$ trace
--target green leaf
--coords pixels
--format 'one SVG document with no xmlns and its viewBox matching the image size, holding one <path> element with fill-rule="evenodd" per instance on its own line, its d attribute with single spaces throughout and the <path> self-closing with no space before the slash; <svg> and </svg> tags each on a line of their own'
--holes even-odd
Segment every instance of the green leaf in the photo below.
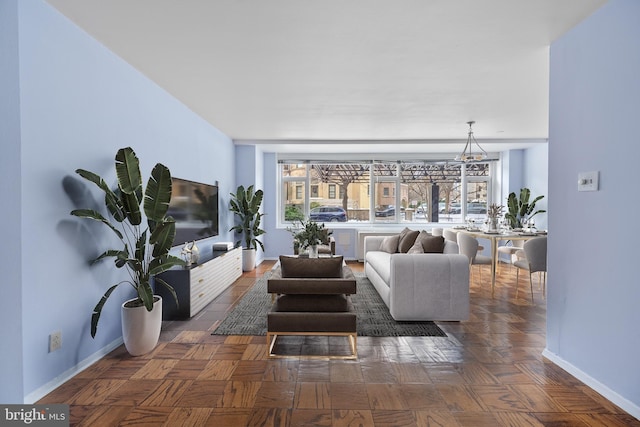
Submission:
<svg viewBox="0 0 640 427">
<path fill-rule="evenodd" d="M 157 223 L 162 221 L 167 212 L 172 192 L 171 176 L 168 168 L 158 162 L 153 169 L 146 188 L 144 198 L 144 212 L 148 219 Z"/>
<path fill-rule="evenodd" d="M 176 232 L 174 219 L 169 217 L 164 219 L 165 220 L 157 225 L 150 237 L 150 244 L 154 244 L 152 254 L 154 258 L 168 253 L 172 246 L 174 241 Z"/>
<path fill-rule="evenodd" d="M 159 277 L 158 276 L 154 276 L 154 281 L 155 279 L 156 284 L 160 284 L 164 287 L 170 292 L 173 297 L 176 304 L 176 307 L 179 308 L 179 303 L 177 295 L 174 288 L 165 281 Z"/>
<path fill-rule="evenodd" d="M 139 203 L 139 199 L 135 193 L 126 193 L 121 190 L 120 193 L 120 200 L 124 208 L 127 217 L 132 225 L 140 225 L 142 221 L 142 216 Z"/>
<path fill-rule="evenodd" d="M 142 301 L 147 311 L 151 311 L 153 308 L 154 299 L 153 295 L 153 291 L 150 285 L 148 280 L 140 283 L 137 289 L 138 296 Z"/>
<path fill-rule="evenodd" d="M 135 194 L 142 184 L 142 179 L 139 166 L 139 161 L 135 153 L 131 147 L 118 149 L 115 159 L 115 164 L 116 174 L 118 179 L 119 187 L 125 194 Z"/>
<path fill-rule="evenodd" d="M 116 257 L 116 265 L 118 268 L 122 267 L 125 263 L 118 264 L 118 260 L 124 260 L 128 259 L 129 255 L 128 251 L 126 245 L 124 250 L 108 250 L 104 252 L 92 261 L 92 265 L 103 259 L 110 257 Z"/>
<path fill-rule="evenodd" d="M 126 217 L 125 211 L 117 195 L 108 187 L 106 183 L 101 177 L 94 173 L 83 169 L 76 169 L 77 174 L 98 186 L 105 194 L 105 204 L 110 213 L 117 222 L 122 222 Z"/>
<path fill-rule="evenodd" d="M 106 302 L 111 294 L 119 284 L 116 284 L 109 288 L 102 297 L 98 303 L 94 308 L 91 318 L 91 334 L 92 338 L 95 338 L 98 323 L 101 313 L 103 307 Z"/>
<path fill-rule="evenodd" d="M 95 220 L 101 222 L 106 225 L 113 230 L 120 239 L 124 239 L 122 233 L 117 229 L 105 218 L 98 212 L 94 210 L 86 209 L 77 209 L 70 212 L 71 215 L 76 216 L 82 218 L 86 218 Z"/>
<path fill-rule="evenodd" d="M 136 247 L 134 256 L 136 260 L 138 260 L 141 264 L 145 262 L 145 258 L 147 245 L 147 231 L 145 230 L 140 236 L 136 243 Z"/>
<path fill-rule="evenodd" d="M 149 274 L 156 275 L 168 270 L 175 266 L 184 266 L 186 265 L 185 261 L 177 257 L 170 255 L 165 255 L 153 259 L 150 264 L 149 270 Z"/>
</svg>

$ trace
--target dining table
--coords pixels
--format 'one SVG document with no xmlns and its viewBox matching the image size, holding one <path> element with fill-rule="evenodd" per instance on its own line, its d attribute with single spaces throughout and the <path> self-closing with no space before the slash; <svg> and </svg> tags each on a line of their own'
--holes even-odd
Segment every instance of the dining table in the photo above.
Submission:
<svg viewBox="0 0 640 427">
<path fill-rule="evenodd" d="M 495 289 L 497 265 L 499 261 L 498 256 L 498 247 L 500 241 L 528 240 L 534 237 L 547 235 L 546 231 L 492 231 L 486 231 L 479 229 L 470 229 L 465 227 L 461 228 L 455 227 L 453 229 L 458 232 L 464 232 L 476 238 L 486 239 L 490 241 L 491 245 L 491 292 L 492 298 L 494 297 Z"/>
</svg>

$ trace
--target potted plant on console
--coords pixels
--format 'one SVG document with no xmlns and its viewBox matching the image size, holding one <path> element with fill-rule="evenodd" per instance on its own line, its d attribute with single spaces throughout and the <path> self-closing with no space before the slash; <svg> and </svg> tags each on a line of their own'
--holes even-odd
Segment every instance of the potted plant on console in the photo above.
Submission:
<svg viewBox="0 0 640 427">
<path fill-rule="evenodd" d="M 243 250 L 243 271 L 250 271 L 254 269 L 256 264 L 256 252 L 259 245 L 264 252 L 264 245 L 257 237 L 266 233 L 260 227 L 261 219 L 264 214 L 260 213 L 259 211 L 263 198 L 263 190 L 254 190 L 253 184 L 246 189 L 241 185 L 237 188 L 236 193 L 231 193 L 230 210 L 238 217 L 239 223 L 234 226 L 230 230 L 242 235 L 242 239 L 237 241 L 236 244 L 244 243 Z"/>
<path fill-rule="evenodd" d="M 107 219 L 99 212 L 89 209 L 76 209 L 70 213 L 76 217 L 92 219 L 103 223 L 111 229 L 122 243 L 122 248 L 107 250 L 95 259 L 94 263 L 106 258 L 114 258 L 116 268 L 126 268 L 130 277 L 110 287 L 94 308 L 91 319 L 91 336 L 95 338 L 98 323 L 104 305 L 114 290 L 121 284 L 129 283 L 137 293 L 136 297 L 127 301 L 122 304 L 122 322 L 123 338 L 127 351 L 134 356 L 145 354 L 155 348 L 159 339 L 162 317 L 162 301 L 160 296 L 154 294 L 150 283 L 151 277 L 178 265 L 185 265 L 184 260 L 169 254 L 175 235 L 175 220 L 166 214 L 171 196 L 171 177 L 169 169 L 160 163 L 156 164 L 143 191 L 138 159 L 131 147 L 119 149 L 115 157 L 115 164 L 118 186 L 115 191 L 110 189 L 102 178 L 94 173 L 83 169 L 77 169 L 76 173 L 99 187 L 104 193 L 104 201 L 111 220 Z M 169 284 L 156 277 L 155 282 L 167 288 L 177 301 L 176 293 Z M 143 221 L 142 211 L 146 217 L 146 227 Z"/>
</svg>

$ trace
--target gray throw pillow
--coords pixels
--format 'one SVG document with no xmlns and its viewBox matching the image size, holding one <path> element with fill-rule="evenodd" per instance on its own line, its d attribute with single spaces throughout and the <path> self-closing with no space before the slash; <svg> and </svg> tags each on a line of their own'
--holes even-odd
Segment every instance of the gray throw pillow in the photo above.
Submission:
<svg viewBox="0 0 640 427">
<path fill-rule="evenodd" d="M 281 277 L 286 278 L 338 278 L 342 277 L 342 272 L 343 256 L 326 257 L 316 258 L 303 258 L 284 256 L 280 256 Z"/>
<path fill-rule="evenodd" d="M 409 254 L 419 254 L 424 253 L 424 250 L 422 245 L 420 241 L 416 241 L 412 247 L 406 252 Z"/>
<path fill-rule="evenodd" d="M 399 235 L 398 247 L 397 251 L 401 253 L 406 253 L 414 244 L 417 238 L 421 231 L 416 230 L 412 230 L 405 228 Z"/>
<path fill-rule="evenodd" d="M 445 242 L 444 237 L 440 236 L 431 236 L 425 235 L 420 241 L 423 247 L 424 253 L 443 253 L 444 249 Z"/>
<path fill-rule="evenodd" d="M 398 248 L 399 239 L 399 235 L 391 235 L 393 236 L 389 236 L 385 237 L 381 244 L 380 248 L 380 252 L 381 251 L 389 253 L 396 253 Z"/>
</svg>

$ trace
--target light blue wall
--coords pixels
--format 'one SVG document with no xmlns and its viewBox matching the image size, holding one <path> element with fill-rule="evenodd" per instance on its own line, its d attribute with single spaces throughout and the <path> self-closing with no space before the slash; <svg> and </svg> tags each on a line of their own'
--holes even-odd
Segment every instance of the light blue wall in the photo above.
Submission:
<svg viewBox="0 0 640 427">
<path fill-rule="evenodd" d="M 16 241 L 23 244 L 5 245 L 18 253 L 11 255 L 17 263 L 22 259 L 21 270 L 11 274 L 21 286 L 24 301 L 21 314 L 12 309 L 15 318 L 10 324 L 22 323 L 24 366 L 12 365 L 24 377 L 24 394 L 28 400 L 38 398 L 55 378 L 66 375 L 120 341 L 120 304 L 130 293 L 130 289 L 122 287 L 112 295 L 103 312 L 96 339 L 90 338 L 89 329 L 91 310 L 108 287 L 124 278 L 108 262 L 89 268 L 87 260 L 113 243 L 109 231 L 97 224 L 71 217 L 68 213 L 78 205 L 69 197 L 68 188 L 77 188 L 74 170 L 79 167 L 92 170 L 114 183 L 113 158 L 118 148 L 132 146 L 141 160 L 141 169 L 146 178 L 156 161 L 167 165 L 174 176 L 209 183 L 220 182 L 221 206 L 228 205 L 228 195 L 235 186 L 234 148 L 232 141 L 82 31 L 42 0 L 19 1 L 20 81 L 20 136 L 13 130 L 13 139 L 21 139 L 8 147 L 15 163 L 8 171 L 16 174 L 10 182 L 18 185 L 22 179 L 22 228 L 18 216 L 11 224 L 19 230 Z M 201 243 L 201 250 L 207 250 L 213 241 L 230 240 L 228 232 L 234 218 L 221 208 L 220 236 Z M 59 351 L 47 353 L 48 335 L 57 330 L 62 331 L 63 346 Z M 3 196 L 15 200 L 15 190 L 3 188 Z M 11 387 L 3 379 L 1 387 L 3 395 Z M 87 193 L 76 193 L 76 197 L 83 197 L 81 204 L 87 204 Z M 16 90 L 15 77 L 8 88 Z M 18 339 L 10 337 L 11 341 L 20 344 Z M 15 26 L 15 17 L 8 24 Z M 89 194 L 98 195 L 92 188 Z"/>
<path fill-rule="evenodd" d="M 3 205 L 0 223 L 0 233 L 3 237 L 1 256 L 3 268 L 0 303 L 0 322 L 2 326 L 2 349 L 0 349 L 0 383 L 11 386 L 0 386 L 0 403 L 22 403 L 23 389 L 22 368 L 23 346 L 21 309 L 22 305 L 22 292 L 21 287 L 22 243 L 20 237 L 21 223 L 21 173 L 19 91 L 18 13 L 17 0 L 0 0 L 0 138 L 2 150 L 0 157 L 0 193 Z"/>
<path fill-rule="evenodd" d="M 264 193 L 263 203 L 261 208 L 263 213 L 267 213 L 266 206 L 267 201 L 271 196 L 271 192 L 267 193 L 264 183 L 264 161 L 262 152 L 256 145 L 237 145 L 235 148 L 235 155 L 236 173 L 235 177 L 236 183 L 236 187 L 242 185 L 246 188 L 253 185 L 255 190 L 262 189 Z M 260 264 L 264 258 L 264 253 L 259 248 L 256 255 L 256 263 Z M 258 238 L 264 243 L 266 248 L 266 240 L 267 236 L 264 235 Z M 242 236 L 235 234 L 233 238 L 234 243 Z M 263 223 L 260 227 L 266 230 Z M 268 220 L 266 216 L 262 220 L 264 221 Z"/>
<path fill-rule="evenodd" d="M 638 277 L 638 234 L 636 217 L 640 206 L 634 175 L 640 155 L 640 142 L 638 138 L 638 115 L 640 111 L 640 3 L 636 0 L 612 0 L 551 46 L 550 69 L 549 205 L 552 213 L 549 217 L 549 271 L 547 323 L 547 350 L 549 355 L 599 388 L 602 393 L 628 404 L 623 408 L 640 418 L 640 289 Z M 578 173 L 583 171 L 600 171 L 600 189 L 596 192 L 577 192 Z"/>
<path fill-rule="evenodd" d="M 547 210 L 548 202 L 548 143 L 540 143 L 531 148 L 514 150 L 501 153 L 501 158 L 496 172 L 500 187 L 499 189 L 500 203 L 506 206 L 509 193 L 515 192 L 518 196 L 522 187 L 530 188 L 532 198 L 542 195 L 543 199 L 536 202 L 535 210 Z M 533 219 L 537 228 L 541 230 L 548 229 L 548 223 L 547 212 L 536 215 Z"/>
<path fill-rule="evenodd" d="M 535 210 L 543 210 L 548 211 L 549 192 L 548 179 L 548 167 L 549 161 L 548 144 L 540 144 L 540 145 L 524 150 L 522 178 L 524 182 L 522 186 L 530 189 L 532 198 L 542 195 L 544 197 L 536 203 Z M 533 219 L 537 228 L 541 230 L 548 229 L 548 213 L 542 213 L 536 215 Z"/>
</svg>

